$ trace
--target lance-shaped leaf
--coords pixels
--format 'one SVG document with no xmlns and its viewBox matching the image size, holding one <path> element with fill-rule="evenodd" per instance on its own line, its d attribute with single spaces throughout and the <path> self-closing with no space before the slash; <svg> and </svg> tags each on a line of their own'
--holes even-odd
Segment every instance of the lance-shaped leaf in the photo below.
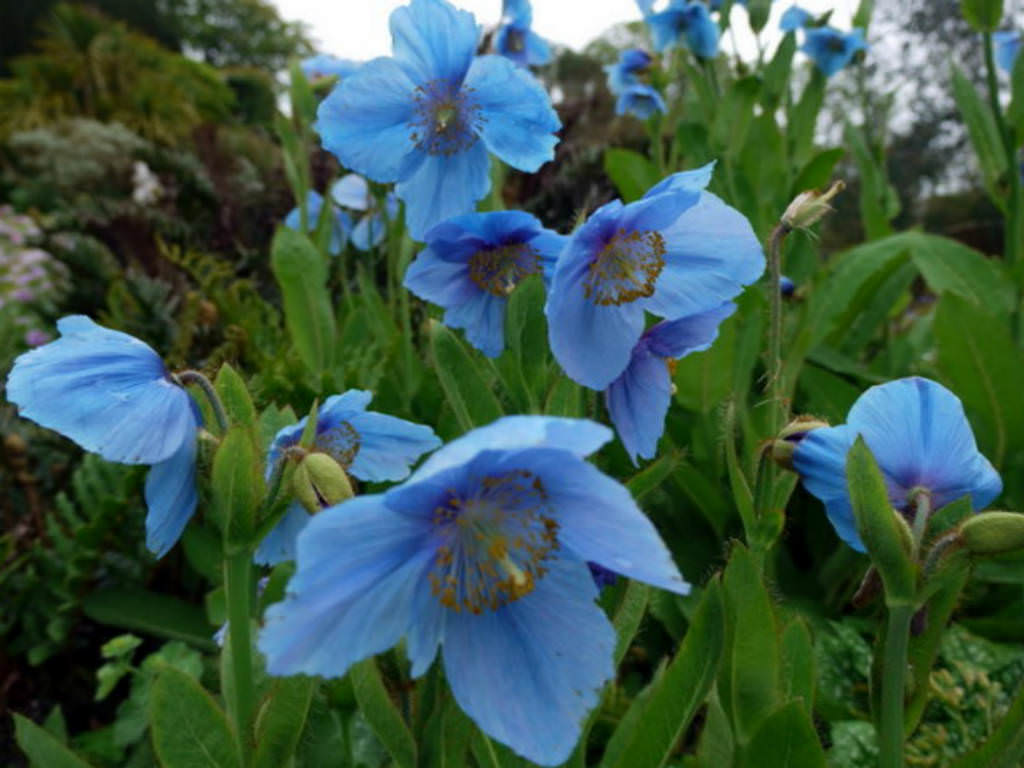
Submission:
<svg viewBox="0 0 1024 768">
<path fill-rule="evenodd" d="M 151 690 L 150 717 L 154 748 L 162 768 L 241 768 L 242 762 L 238 743 L 224 713 L 209 694 L 197 682 L 181 671 L 170 667 L 160 673 Z"/>
</svg>

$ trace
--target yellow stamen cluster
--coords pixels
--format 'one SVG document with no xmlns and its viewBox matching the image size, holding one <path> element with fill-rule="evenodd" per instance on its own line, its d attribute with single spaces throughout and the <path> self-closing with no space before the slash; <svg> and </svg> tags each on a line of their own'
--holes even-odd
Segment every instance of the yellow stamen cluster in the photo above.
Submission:
<svg viewBox="0 0 1024 768">
<path fill-rule="evenodd" d="M 664 239 L 658 231 L 627 231 L 620 229 L 607 243 L 590 265 L 583 280 L 584 294 L 586 298 L 601 306 L 620 305 L 653 295 L 656 281 L 664 266 L 666 249 Z"/>
<path fill-rule="evenodd" d="M 529 276 L 541 272 L 540 254 L 527 243 L 517 243 L 476 251 L 469 260 L 469 278 L 483 290 L 500 297 L 508 296 L 519 282 Z"/>
</svg>

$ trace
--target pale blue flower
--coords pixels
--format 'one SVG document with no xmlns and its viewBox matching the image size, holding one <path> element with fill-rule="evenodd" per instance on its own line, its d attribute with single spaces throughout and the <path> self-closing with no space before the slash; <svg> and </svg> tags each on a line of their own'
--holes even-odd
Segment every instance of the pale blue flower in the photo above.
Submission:
<svg viewBox="0 0 1024 768">
<path fill-rule="evenodd" d="M 1008 31 L 995 31 L 992 36 L 995 48 L 995 58 L 999 67 L 1007 72 L 1012 72 L 1014 64 L 1021 48 L 1022 40 L 1020 32 L 1016 30 Z"/>
<path fill-rule="evenodd" d="M 638 83 L 626 87 L 618 97 L 616 105 L 616 114 L 621 115 L 629 113 L 643 120 L 648 119 L 656 113 L 666 113 L 666 105 L 662 96 L 657 90 L 646 84 Z"/>
<path fill-rule="evenodd" d="M 614 95 L 619 96 L 627 87 L 641 83 L 640 75 L 648 70 L 652 63 L 652 57 L 648 52 L 641 49 L 628 49 L 621 52 L 618 60 L 615 64 L 605 66 L 604 70 L 608 77 L 608 88 Z"/>
<path fill-rule="evenodd" d="M 383 210 L 371 192 L 366 179 L 356 174 L 348 174 L 336 182 L 331 188 L 331 196 L 336 204 L 362 214 L 351 231 L 350 240 L 357 249 L 364 252 L 376 247 L 383 241 L 387 233 L 388 225 L 397 218 L 399 210 L 398 200 L 392 191 L 387 191 Z"/>
<path fill-rule="evenodd" d="M 791 5 L 782 15 L 779 25 L 780 30 L 787 32 L 796 30 L 804 27 L 811 23 L 814 19 L 814 14 L 796 5 Z"/>
<path fill-rule="evenodd" d="M 504 0 L 502 22 L 496 33 L 494 47 L 496 52 L 512 61 L 521 67 L 540 66 L 548 63 L 552 56 L 549 43 L 532 31 L 532 9 L 528 0 Z"/>
<path fill-rule="evenodd" d="M 329 214 L 332 218 L 330 225 L 330 235 L 327 250 L 332 255 L 338 255 L 343 248 L 351 228 L 351 221 L 346 213 L 335 209 L 332 205 Z M 309 190 L 307 194 L 306 205 L 308 233 L 312 233 L 316 230 L 322 210 L 324 201 L 321 195 L 313 190 Z M 300 209 L 296 207 L 289 212 L 284 221 L 284 226 L 297 231 L 301 229 L 301 216 Z"/>
<path fill-rule="evenodd" d="M 307 78 L 313 79 L 322 77 L 335 76 L 344 78 L 352 74 L 362 66 L 362 62 L 339 58 L 329 54 L 321 53 L 305 59 L 300 63 L 300 68 Z"/>
</svg>

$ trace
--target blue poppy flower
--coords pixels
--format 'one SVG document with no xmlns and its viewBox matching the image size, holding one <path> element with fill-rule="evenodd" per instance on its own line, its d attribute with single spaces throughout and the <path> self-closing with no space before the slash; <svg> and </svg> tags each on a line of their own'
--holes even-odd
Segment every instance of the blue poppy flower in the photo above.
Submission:
<svg viewBox="0 0 1024 768">
<path fill-rule="evenodd" d="M 61 337 L 17 358 L 6 382 L 7 398 L 18 407 L 20 415 L 69 438 L 86 450 L 119 463 L 151 465 L 145 484 L 147 547 L 159 557 L 166 553 L 178 539 L 196 507 L 195 465 L 200 414 L 189 394 L 173 380 L 157 353 L 143 342 L 127 334 L 99 326 L 86 316 L 77 315 L 61 318 L 56 325 Z"/>
<path fill-rule="evenodd" d="M 641 83 L 639 75 L 649 69 L 652 63 L 652 57 L 647 51 L 633 48 L 622 51 L 616 64 L 605 66 L 603 70 L 607 73 L 609 90 L 618 97 L 627 87 Z"/>
<path fill-rule="evenodd" d="M 845 34 L 831 27 L 819 27 L 805 30 L 805 41 L 801 48 L 815 63 L 826 77 L 830 77 L 849 64 L 858 51 L 867 50 L 868 46 L 863 37 L 863 30 L 856 28 Z"/>
<path fill-rule="evenodd" d="M 504 349 L 504 320 L 508 296 L 520 281 L 532 274 L 540 274 L 548 283 L 556 261 L 568 238 L 544 228 L 535 217 L 519 210 L 467 214 L 442 223 L 426 234 L 426 245 L 406 272 L 404 286 L 420 297 L 445 308 L 444 323 L 450 327 L 465 329 L 468 341 L 487 356 L 498 357 Z"/>
<path fill-rule="evenodd" d="M 616 103 L 616 114 L 621 115 L 628 113 L 645 120 L 658 112 L 662 113 L 666 112 L 666 105 L 660 93 L 649 85 L 639 83 L 626 87 L 619 96 Z"/>
<path fill-rule="evenodd" d="M 658 323 L 647 330 L 634 348 L 627 368 L 605 391 L 606 406 L 625 449 L 636 466 L 638 456 L 649 459 L 655 456 L 671 400 L 673 386 L 671 372 L 675 361 L 692 353 L 708 349 L 717 337 L 720 324 L 736 310 L 736 304 L 726 302 L 712 310 Z"/>
<path fill-rule="evenodd" d="M 312 79 L 331 76 L 336 76 L 344 78 L 352 74 L 362 66 L 362 62 L 358 62 L 340 58 L 327 54 L 321 53 L 305 59 L 301 61 L 300 68 L 307 78 Z"/>
<path fill-rule="evenodd" d="M 598 594 L 587 562 L 680 594 L 689 591 L 663 542 L 625 487 L 583 460 L 611 438 L 610 429 L 586 420 L 512 415 L 470 432 L 434 453 L 407 482 L 380 495 L 356 497 L 317 515 L 298 538 L 297 568 L 284 601 L 269 607 L 258 643 L 271 675 L 343 675 L 352 664 L 394 646 L 403 637 L 413 677 L 424 675 L 441 647 L 446 677 L 457 703 L 484 732 L 537 764 L 558 765 L 571 754 L 586 715 L 598 702 L 601 688 L 615 675 L 612 656 L 616 636 L 607 617 L 595 602 Z"/>
<path fill-rule="evenodd" d="M 351 220 L 345 212 L 333 210 L 333 205 L 331 213 L 333 217 L 328 245 L 328 253 L 335 255 L 339 254 L 344 246 L 351 228 Z M 324 202 L 322 196 L 314 190 L 308 190 L 306 200 L 307 226 L 310 233 L 316 230 Z M 284 226 L 297 231 L 301 229 L 301 217 L 300 210 L 297 206 L 289 212 L 284 221 Z"/>
<path fill-rule="evenodd" d="M 520 67 L 541 66 L 548 63 L 552 56 L 549 44 L 542 38 L 532 31 L 532 9 L 528 0 L 504 0 L 502 24 L 498 28 L 495 38 L 494 47 L 497 53 L 511 60 Z"/>
<path fill-rule="evenodd" d="M 796 5 L 791 5 L 782 15 L 779 25 L 780 30 L 787 32 L 796 30 L 805 27 L 815 19 L 814 14 Z"/>
<path fill-rule="evenodd" d="M 551 159 L 561 124 L 542 85 L 527 72 L 499 56 L 474 56 L 479 34 L 472 14 L 457 10 L 445 0 L 411 0 L 409 5 L 396 9 L 390 16 L 394 57 L 374 59 L 342 81 L 319 106 L 316 126 L 325 146 L 347 167 L 377 182 L 397 182 L 396 193 L 406 204 L 407 225 L 413 238 L 421 240 L 432 226 L 454 216 L 470 212 L 489 189 L 489 150 L 514 168 L 532 172 Z"/>
<path fill-rule="evenodd" d="M 377 199 L 372 195 L 367 180 L 357 174 L 347 174 L 332 186 L 331 197 L 337 205 L 362 213 L 351 232 L 350 239 L 354 247 L 364 252 L 376 247 L 383 241 L 387 233 L 388 223 L 397 219 L 399 206 L 397 198 L 391 190 L 387 192 L 383 209 L 381 210 Z"/>
<path fill-rule="evenodd" d="M 865 551 L 857 530 L 849 498 L 845 470 L 847 455 L 858 435 L 862 436 L 873 454 L 885 479 L 890 501 L 895 509 L 905 513 L 912 505 L 914 494 L 923 491 L 929 494 L 933 511 L 969 494 L 974 510 L 981 510 L 1001 493 L 1002 481 L 990 462 L 978 452 L 973 434 L 959 399 L 942 385 L 924 378 L 910 377 L 875 386 L 867 390 L 851 408 L 845 425 L 815 429 L 803 436 L 795 449 L 793 463 L 806 489 L 825 504 L 828 517 L 840 538 L 856 550 Z"/>
<path fill-rule="evenodd" d="M 702 168 L 669 176 L 646 193 L 643 199 L 624 206 L 618 199 L 598 209 L 571 237 L 557 262 L 546 306 L 551 349 L 564 370 L 574 380 L 593 389 L 604 390 L 624 372 L 645 329 L 645 312 L 670 320 L 707 311 L 738 295 L 744 286 L 753 282 L 764 272 L 765 262 L 762 248 L 746 217 L 704 189 L 710 181 L 713 163 Z"/>
<path fill-rule="evenodd" d="M 317 428 L 312 450 L 330 455 L 347 473 L 361 480 L 372 482 L 398 481 L 407 477 L 411 466 L 421 455 L 437 448 L 441 443 L 430 427 L 366 409 L 373 397 L 369 391 L 351 389 L 342 394 L 329 397 L 318 410 Z M 268 533 L 253 556 L 256 563 L 271 565 L 294 558 L 296 537 L 311 519 L 311 515 L 298 503 L 293 503 L 277 526 Z M 279 431 L 268 449 L 266 476 L 269 480 L 287 449 L 299 444 L 308 416 L 298 422 Z"/>
<path fill-rule="evenodd" d="M 992 36 L 995 47 L 995 58 L 999 67 L 1005 71 L 1012 72 L 1015 61 L 1020 51 L 1022 40 L 1020 32 L 1016 30 L 1009 31 L 995 31 Z"/>
<path fill-rule="evenodd" d="M 780 277 L 780 283 L 779 288 L 782 296 L 788 298 L 793 296 L 796 291 L 796 285 L 792 279 L 784 275 Z"/>
<path fill-rule="evenodd" d="M 648 15 L 646 21 L 650 30 L 655 51 L 662 53 L 675 45 L 682 39 L 690 50 L 699 58 L 713 58 L 717 55 L 719 38 L 719 26 L 711 19 L 707 5 L 697 0 L 671 0 L 668 8 L 661 12 Z"/>
<path fill-rule="evenodd" d="M 645 16 L 649 15 L 653 11 L 656 0 L 636 0 L 636 3 L 641 13 Z"/>
</svg>

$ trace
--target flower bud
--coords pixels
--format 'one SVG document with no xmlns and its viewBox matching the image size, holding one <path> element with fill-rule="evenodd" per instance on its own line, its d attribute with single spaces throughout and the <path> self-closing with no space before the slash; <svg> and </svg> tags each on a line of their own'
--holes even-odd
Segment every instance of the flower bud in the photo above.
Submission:
<svg viewBox="0 0 1024 768">
<path fill-rule="evenodd" d="M 293 490 L 296 497 L 307 511 L 314 514 L 327 507 L 332 506 L 353 496 L 353 490 L 344 469 L 333 458 L 326 454 L 316 452 L 305 455 L 297 466 L 293 476 Z"/>
<path fill-rule="evenodd" d="M 822 193 L 817 190 L 811 190 L 800 193 L 788 206 L 781 219 L 783 225 L 789 229 L 808 228 L 834 209 L 828 203 L 845 188 L 845 184 L 842 180 L 838 180 L 826 191 Z"/>
<path fill-rule="evenodd" d="M 993 511 L 979 514 L 970 518 L 961 525 L 960 538 L 970 552 L 977 555 L 996 555 L 1024 548 L 1024 514 L 1004 511 Z"/>
<path fill-rule="evenodd" d="M 812 416 L 805 416 L 797 417 L 781 430 L 776 440 L 771 443 L 771 458 L 779 465 L 787 470 L 794 471 L 792 460 L 797 446 L 806 434 L 815 429 L 830 426 L 827 422 Z"/>
</svg>

